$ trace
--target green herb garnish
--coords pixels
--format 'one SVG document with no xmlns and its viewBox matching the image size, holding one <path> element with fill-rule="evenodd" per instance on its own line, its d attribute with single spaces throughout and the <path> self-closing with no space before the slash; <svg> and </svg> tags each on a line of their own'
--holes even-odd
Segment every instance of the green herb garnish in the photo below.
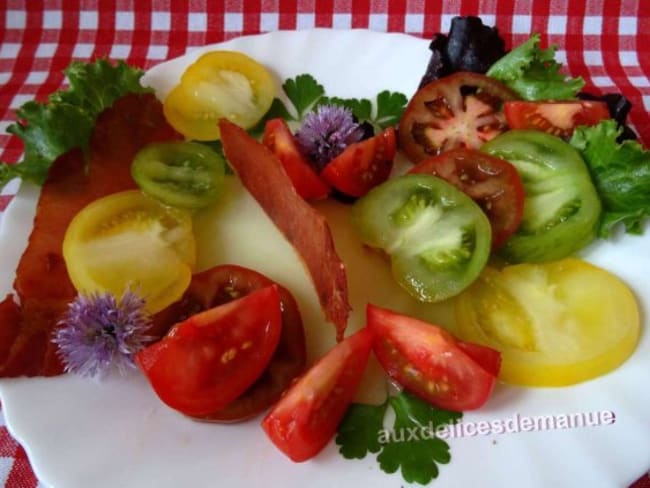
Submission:
<svg viewBox="0 0 650 488">
<path fill-rule="evenodd" d="M 333 105 L 348 108 L 360 122 L 369 122 L 381 129 L 397 124 L 408 102 L 407 96 L 398 92 L 383 91 L 377 95 L 374 106 L 370 99 L 366 99 L 331 97 L 326 96 L 324 87 L 310 74 L 301 74 L 292 79 L 287 79 L 282 86 L 284 92 L 291 105 L 289 108 L 280 99 L 276 98 L 270 109 L 259 124 L 251 132 L 255 134 L 262 132 L 266 121 L 277 117 L 290 121 L 301 121 L 307 113 L 322 105 Z"/>
<path fill-rule="evenodd" d="M 383 405 L 375 406 L 352 404 L 339 427 L 336 442 L 339 447 L 339 452 L 347 459 L 362 459 L 369 453 L 378 453 L 377 460 L 382 471 L 393 474 L 399 470 L 405 481 L 426 484 L 439 475 L 438 464 L 448 464 L 451 458 L 448 444 L 436 436 L 436 430 L 441 426 L 458 422 L 463 414 L 436 408 L 408 393 L 403 392 L 396 396 L 389 397 Z M 384 418 L 389 405 L 395 413 L 395 421 L 392 427 L 384 428 Z"/>
</svg>

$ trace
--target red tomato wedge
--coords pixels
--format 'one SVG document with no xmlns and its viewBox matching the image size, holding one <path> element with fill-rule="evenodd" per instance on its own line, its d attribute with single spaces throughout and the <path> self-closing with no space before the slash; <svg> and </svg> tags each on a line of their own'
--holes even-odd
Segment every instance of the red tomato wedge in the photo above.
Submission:
<svg viewBox="0 0 650 488">
<path fill-rule="evenodd" d="M 185 414 L 194 416 L 206 415 L 226 406 L 242 394 L 258 379 L 269 363 L 279 342 L 282 321 L 279 295 L 276 285 L 260 289 L 241 298 L 194 315 L 173 327 L 165 338 L 139 352 L 136 356 L 136 362 L 143 371 L 161 400 L 169 406 Z"/>
<path fill-rule="evenodd" d="M 394 128 L 390 127 L 378 135 L 350 145 L 340 154 L 326 165 L 320 176 L 333 187 L 345 194 L 356 197 L 361 197 L 374 187 L 386 181 L 391 172 L 396 151 L 396 137 Z"/>
<path fill-rule="evenodd" d="M 458 72 L 427 84 L 418 90 L 411 99 L 399 122 L 399 146 L 411 161 L 416 163 L 424 159 L 458 147 L 477 149 L 485 142 L 495 137 L 507 128 L 501 108 L 504 101 L 518 99 L 517 94 L 500 82 L 484 75 L 468 72 Z"/>
<path fill-rule="evenodd" d="M 266 122 L 263 138 L 263 142 L 276 156 L 282 164 L 287 174 L 291 180 L 298 194 L 306 200 L 321 199 L 327 197 L 330 191 L 329 187 L 316 173 L 302 155 L 295 142 L 294 137 L 285 121 L 279 117 Z"/>
<path fill-rule="evenodd" d="M 492 229 L 492 249 L 498 248 L 517 230 L 523 217 L 524 199 L 524 191 L 521 179 L 515 167 L 507 161 L 493 157 L 476 150 L 458 148 L 441 154 L 435 157 L 423 160 L 411 169 L 410 173 L 432 174 L 441 178 L 455 186 L 476 201 L 489 218 Z"/>
<path fill-rule="evenodd" d="M 504 111 L 507 123 L 511 129 L 533 129 L 546 132 L 559 137 L 569 137 L 577 126 L 583 125 L 592 126 L 597 124 L 602 120 L 610 118 L 610 114 L 606 103 L 597 101 L 561 101 L 557 102 L 509 101 L 504 104 Z"/>
<path fill-rule="evenodd" d="M 201 420 L 216 422 L 234 422 L 244 420 L 262 412 L 276 402 L 296 377 L 303 373 L 306 363 L 305 335 L 298 305 L 288 290 L 260 273 L 247 268 L 235 265 L 219 265 L 194 275 L 190 284 L 182 299 L 155 316 L 155 323 L 165 331 L 172 325 L 196 313 L 227 303 L 265 287 L 276 285 L 280 299 L 282 314 L 282 330 L 278 345 L 266 369 L 250 388 L 226 406 L 212 413 L 195 417 Z"/>
<path fill-rule="evenodd" d="M 500 365 L 500 353 L 487 347 L 474 344 L 464 345 L 445 330 L 431 324 L 369 304 L 367 308 L 367 324 L 373 335 L 373 351 L 388 374 L 405 388 L 433 405 L 450 410 L 462 411 L 480 408 L 488 399 L 496 383 L 496 378 Z"/>
<path fill-rule="evenodd" d="M 310 459 L 320 452 L 332 438 L 357 390 L 369 358 L 372 344 L 372 337 L 369 329 L 365 328 L 338 344 L 305 373 L 286 393 L 278 403 L 262 421 L 262 426 L 271 441 L 286 455 L 295 462 L 300 462 Z"/>
</svg>

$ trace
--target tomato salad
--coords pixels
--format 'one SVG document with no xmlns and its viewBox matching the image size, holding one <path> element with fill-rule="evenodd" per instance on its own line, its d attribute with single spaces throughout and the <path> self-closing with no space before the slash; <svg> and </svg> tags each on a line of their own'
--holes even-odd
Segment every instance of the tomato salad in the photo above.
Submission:
<svg viewBox="0 0 650 488">
<path fill-rule="evenodd" d="M 641 331 L 638 306 L 627 285 L 609 273 L 572 256 L 617 222 L 602 216 L 618 210 L 606 177 L 594 169 L 593 130 L 618 137 L 624 129 L 613 126 L 606 102 L 576 99 L 581 84 L 560 74 L 535 35 L 525 44 L 478 67 L 451 64 L 439 72 L 427 72 L 420 88 L 409 98 L 387 92 L 380 93 L 373 113 L 369 101 L 318 96 L 306 101 L 296 96 L 323 88 L 305 74 L 283 85 L 298 117 L 278 108 L 272 77 L 262 64 L 240 53 L 219 50 L 205 54 L 187 68 L 178 84 L 163 101 L 164 114 L 170 125 L 187 139 L 145 144 L 132 159 L 131 174 L 141 190 L 118 192 L 90 203 L 69 222 L 62 245 L 67 272 L 79 294 L 92 297 L 102 293 L 119 296 L 133 284 L 152 320 L 146 328 L 148 345 L 130 353 L 160 399 L 173 409 L 198 420 L 218 422 L 241 421 L 267 411 L 261 425 L 273 443 L 297 463 L 312 458 L 332 439 L 359 387 L 372 353 L 395 384 L 435 407 L 458 411 L 482 408 L 498 381 L 529 386 L 574 384 L 611 371 L 633 354 Z M 252 269 L 226 263 L 196 274 L 192 212 L 221 198 L 226 160 L 306 263 L 326 316 L 336 325 L 338 344 L 307 370 L 304 326 L 291 290 Z M 310 203 L 332 196 L 346 204 L 359 243 L 382 255 L 396 282 L 418 303 L 454 300 L 456 325 L 430 323 L 368 302 L 364 328 L 345 338 L 348 305 L 344 266 L 337 256 L 328 224 Z M 62 334 L 56 339 L 64 350 L 71 336 Z M 73 324 L 88 311 L 84 311 L 67 319 Z M 409 162 L 395 165 L 397 152 Z M 636 223 L 628 216 L 621 220 L 631 227 Z M 125 331 L 109 331 L 117 339 Z"/>
</svg>

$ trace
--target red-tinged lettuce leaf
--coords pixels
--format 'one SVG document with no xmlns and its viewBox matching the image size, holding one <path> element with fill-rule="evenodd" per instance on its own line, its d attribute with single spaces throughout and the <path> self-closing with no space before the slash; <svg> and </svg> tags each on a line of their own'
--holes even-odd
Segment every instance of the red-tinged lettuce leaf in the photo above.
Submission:
<svg viewBox="0 0 650 488">
<path fill-rule="evenodd" d="M 643 230 L 642 225 L 645 219 L 650 217 L 650 151 L 646 150 L 637 142 L 628 140 L 621 143 L 616 142 L 622 131 L 614 120 L 607 120 L 594 127 L 578 127 L 570 140 L 571 145 L 580 151 L 589 169 L 596 188 L 603 204 L 603 210 L 599 230 L 599 237 L 608 237 L 616 226 L 622 222 L 628 233 L 641 234 Z"/>
<path fill-rule="evenodd" d="M 485 26 L 479 17 L 456 17 L 452 19 L 450 31 L 448 36 L 439 33 L 435 35 L 429 47 L 432 52 L 427 69 L 420 83 L 420 87 L 430 82 L 458 71 L 468 71 L 480 73 L 486 73 L 489 67 L 506 54 L 504 41 L 500 36 L 496 27 Z"/>
<path fill-rule="evenodd" d="M 486 74 L 504 83 L 526 100 L 565 100 L 574 99 L 585 84 L 582 78 L 568 78 L 561 71 L 562 66 L 555 61 L 556 46 L 552 46 L 547 49 L 541 49 L 539 45 L 540 39 L 539 34 L 533 34 L 531 38 L 511 51 L 491 66 Z"/>
<path fill-rule="evenodd" d="M 24 159 L 16 164 L 0 163 L 0 189 L 12 179 L 18 177 L 41 185 L 45 180 L 49 167 L 56 158 L 70 150 L 79 147 L 87 152 L 90 138 L 97 116 L 105 109 L 109 107 L 119 98 L 129 93 L 143 93 L 152 91 L 141 86 L 139 81 L 144 71 L 120 62 L 114 65 L 103 58 L 92 63 L 74 62 L 64 71 L 69 81 L 69 87 L 51 95 L 46 103 L 31 101 L 26 103 L 17 110 L 18 121 L 7 128 L 7 132 L 20 138 L 24 144 Z"/>
</svg>

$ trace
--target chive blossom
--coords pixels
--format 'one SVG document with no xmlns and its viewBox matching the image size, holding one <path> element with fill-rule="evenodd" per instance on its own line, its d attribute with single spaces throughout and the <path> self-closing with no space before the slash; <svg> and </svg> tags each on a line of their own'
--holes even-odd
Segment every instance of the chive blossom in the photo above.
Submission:
<svg viewBox="0 0 650 488">
<path fill-rule="evenodd" d="M 301 128 L 296 134 L 299 147 L 320 172 L 326 164 L 344 151 L 346 147 L 361 140 L 364 132 L 360 125 L 355 121 L 351 111 L 347 108 L 331 105 L 321 105 L 317 110 L 306 115 Z"/>
<path fill-rule="evenodd" d="M 145 300 L 127 289 L 119 301 L 110 293 L 81 294 L 71 303 L 56 332 L 53 341 L 59 348 L 58 353 L 63 361 L 65 371 L 92 377 L 104 374 L 114 368 L 121 374 L 125 374 L 128 369 L 135 367 L 134 354 L 144 347 L 145 343 L 154 338 L 144 334 L 151 324 L 151 317 L 145 309 Z"/>
</svg>

